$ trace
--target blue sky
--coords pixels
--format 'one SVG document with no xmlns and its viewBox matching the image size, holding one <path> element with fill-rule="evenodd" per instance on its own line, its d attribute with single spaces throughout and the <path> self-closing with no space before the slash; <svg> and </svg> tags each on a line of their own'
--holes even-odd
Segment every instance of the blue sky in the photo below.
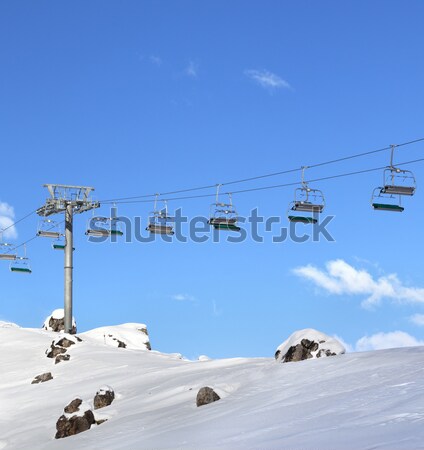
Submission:
<svg viewBox="0 0 424 450">
<path fill-rule="evenodd" d="M 0 7 L 0 145 L 3 163 L 0 196 L 0 220 L 18 219 L 45 203 L 44 182 L 94 186 L 97 200 L 119 198 L 210 185 L 318 163 L 424 137 L 422 122 L 423 88 L 422 33 L 423 2 L 380 1 L 270 2 L 181 1 L 1 2 Z M 328 228 L 336 242 L 273 243 L 269 232 L 263 242 L 221 243 L 89 243 L 84 233 L 90 213 L 75 218 L 74 314 L 80 331 L 109 324 L 138 321 L 148 324 L 153 348 L 168 352 L 180 352 L 191 358 L 203 353 L 213 357 L 272 355 L 276 347 L 295 330 L 310 327 L 341 338 L 357 350 L 424 341 L 424 282 L 421 268 L 422 224 L 420 180 L 424 179 L 424 163 L 407 166 L 417 175 L 417 195 L 405 200 L 403 214 L 373 212 L 369 202 L 372 189 L 381 184 L 382 173 L 373 172 L 311 184 L 326 194 L 326 214 L 335 216 Z M 23 326 L 39 327 L 51 311 L 63 303 L 63 256 L 40 237 L 27 245 L 34 273 L 27 277 L 8 272 L 7 262 L 1 262 L 0 319 L 13 321 Z M 265 217 L 281 216 L 281 226 L 287 226 L 286 211 L 295 190 L 291 187 L 233 195 L 239 214 L 246 218 L 254 207 Z M 389 164 L 389 151 L 307 170 L 309 180 Z M 180 207 L 188 217 L 208 214 L 211 198 L 169 201 L 170 212 Z M 299 181 L 300 172 L 234 185 L 232 191 Z M 4 236 L 17 245 L 36 233 L 38 216 L 33 215 L 16 226 L 15 235 Z M 154 203 L 118 204 L 120 215 L 145 221 Z M 422 158 L 424 142 L 398 148 L 394 160 L 401 162 Z M 96 213 L 107 215 L 109 204 Z M 213 194 L 213 188 L 198 193 Z M 298 231 L 309 230 L 299 223 Z"/>
</svg>

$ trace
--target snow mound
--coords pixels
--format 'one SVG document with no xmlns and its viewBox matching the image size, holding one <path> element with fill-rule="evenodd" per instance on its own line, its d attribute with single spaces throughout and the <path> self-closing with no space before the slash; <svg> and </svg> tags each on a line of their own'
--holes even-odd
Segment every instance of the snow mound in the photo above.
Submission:
<svg viewBox="0 0 424 450">
<path fill-rule="evenodd" d="M 64 330 L 64 309 L 56 309 L 46 318 L 42 327 L 44 330 L 58 332 Z M 73 331 L 72 334 L 76 334 L 76 324 L 74 316 L 72 319 L 72 327 Z"/>
<path fill-rule="evenodd" d="M 11 322 L 1 321 L 0 322 L 0 328 L 20 328 L 20 326 L 16 324 Z M 1 445 L 0 448 L 1 450 Z"/>
<path fill-rule="evenodd" d="M 127 323 L 119 325 L 103 327 L 97 328 L 81 334 L 80 335 L 102 343 L 109 346 L 116 347 L 139 350 L 151 350 L 150 343 L 146 325 L 138 323 Z"/>
<path fill-rule="evenodd" d="M 324 357 L 329 356 L 333 356 L 345 353 L 345 348 L 338 340 L 314 329 L 304 329 L 295 332 L 277 348 L 275 355 L 275 359 L 282 362 L 297 361 L 307 359 Z"/>
</svg>

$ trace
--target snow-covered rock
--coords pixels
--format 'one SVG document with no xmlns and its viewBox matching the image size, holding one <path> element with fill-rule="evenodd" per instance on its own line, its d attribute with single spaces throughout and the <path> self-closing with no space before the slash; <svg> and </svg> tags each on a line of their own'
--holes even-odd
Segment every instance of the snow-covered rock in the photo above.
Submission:
<svg viewBox="0 0 424 450">
<path fill-rule="evenodd" d="M 58 420 L 56 424 L 56 430 L 57 430 L 55 438 L 58 439 L 74 435 L 90 429 L 91 425 L 95 424 L 95 418 L 90 406 L 77 397 L 64 408 L 64 413 Z"/>
<path fill-rule="evenodd" d="M 64 309 L 56 309 L 46 318 L 42 327 L 44 330 L 57 332 L 64 331 Z M 72 318 L 72 327 L 71 334 L 76 334 L 77 329 L 76 327 L 76 323 L 74 318 Z"/>
<path fill-rule="evenodd" d="M 200 355 L 198 358 L 198 361 L 209 361 L 212 359 L 208 357 L 209 356 L 204 355 Z"/>
<path fill-rule="evenodd" d="M 338 340 L 314 329 L 303 329 L 294 333 L 276 349 L 275 360 L 282 362 L 291 362 L 314 358 L 333 356 L 345 353 L 345 348 Z"/>
<path fill-rule="evenodd" d="M 97 392 L 94 398 L 93 405 L 95 410 L 98 409 L 108 406 L 112 403 L 115 397 L 115 394 L 113 389 L 109 386 L 105 385 L 100 388 Z"/>
<path fill-rule="evenodd" d="M 131 349 L 151 350 L 149 337 L 146 325 L 138 323 L 127 323 L 119 325 L 97 328 L 81 334 L 81 335 L 105 344 L 109 346 Z"/>
</svg>

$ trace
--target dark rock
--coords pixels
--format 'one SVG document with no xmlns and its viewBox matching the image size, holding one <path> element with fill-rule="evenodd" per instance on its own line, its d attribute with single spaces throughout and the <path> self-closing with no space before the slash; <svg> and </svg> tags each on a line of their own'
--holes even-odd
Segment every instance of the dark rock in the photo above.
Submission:
<svg viewBox="0 0 424 450">
<path fill-rule="evenodd" d="M 58 319 L 51 317 L 50 318 L 48 322 L 48 327 L 43 327 L 46 329 L 50 329 L 55 332 L 65 331 L 64 330 L 64 318 L 60 318 Z M 75 325 L 73 323 L 72 328 L 70 334 L 76 334 L 77 330 Z"/>
<path fill-rule="evenodd" d="M 86 431 L 90 429 L 92 425 L 96 423 L 93 412 L 90 410 L 85 411 L 83 416 L 74 416 L 67 418 L 64 414 L 59 418 L 56 424 L 56 428 L 57 432 L 54 438 L 58 439 L 70 436 Z"/>
<path fill-rule="evenodd" d="M 108 420 L 109 419 L 100 419 L 102 420 L 98 420 L 94 423 L 96 423 L 96 425 L 100 425 Z"/>
<path fill-rule="evenodd" d="M 56 346 L 53 341 L 50 348 L 46 351 L 48 359 L 49 358 L 54 358 L 61 354 L 66 353 L 67 350 L 65 348 Z"/>
<path fill-rule="evenodd" d="M 75 339 L 79 342 L 83 342 L 83 341 L 80 337 L 76 336 L 75 335 Z"/>
<path fill-rule="evenodd" d="M 284 358 L 284 362 L 294 362 L 309 359 L 313 357 L 312 352 L 318 350 L 319 344 L 313 341 L 306 339 L 302 339 L 300 343 L 296 345 L 289 348 Z"/>
<path fill-rule="evenodd" d="M 58 341 L 57 341 L 55 345 L 59 347 L 68 348 L 73 345 L 75 345 L 75 342 L 66 338 L 67 337 L 63 337 L 63 338 Z"/>
<path fill-rule="evenodd" d="M 212 388 L 208 387 L 202 387 L 199 391 L 197 395 L 196 402 L 197 407 L 204 405 L 214 402 L 221 399 L 220 398 L 219 396 Z"/>
<path fill-rule="evenodd" d="M 69 361 L 70 359 L 70 355 L 68 354 L 59 354 L 55 359 L 55 364 L 57 364 L 62 361 Z"/>
<path fill-rule="evenodd" d="M 64 408 L 64 412 L 68 414 L 71 414 L 76 412 L 79 411 L 79 407 L 82 403 L 82 400 L 78 398 L 77 398 L 72 401 Z"/>
<path fill-rule="evenodd" d="M 108 337 L 111 337 L 113 340 L 118 342 L 118 348 L 126 348 L 126 343 L 125 343 L 122 341 L 112 336 L 114 335 L 110 334 L 109 333 Z"/>
<path fill-rule="evenodd" d="M 50 380 L 53 379 L 51 372 L 47 372 L 39 375 L 35 377 L 31 384 L 35 384 L 45 382 Z"/>
<path fill-rule="evenodd" d="M 336 356 L 336 353 L 332 352 L 331 351 L 327 349 L 328 350 L 321 349 L 316 355 L 317 358 L 319 358 L 324 355 L 328 357 L 329 356 Z"/>
<path fill-rule="evenodd" d="M 112 403 L 115 397 L 115 394 L 113 390 L 114 389 L 108 388 L 104 389 L 100 389 L 95 395 L 93 404 L 95 410 L 98 409 L 108 406 Z"/>
</svg>

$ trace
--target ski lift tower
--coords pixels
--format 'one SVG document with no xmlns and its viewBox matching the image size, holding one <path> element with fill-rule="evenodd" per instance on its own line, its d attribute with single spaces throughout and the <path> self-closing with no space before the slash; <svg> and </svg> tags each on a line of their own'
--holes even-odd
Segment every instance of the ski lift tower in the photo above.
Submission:
<svg viewBox="0 0 424 450">
<path fill-rule="evenodd" d="M 46 187 L 50 195 L 45 204 L 36 211 L 38 215 L 45 217 L 55 214 L 65 213 L 65 237 L 64 260 L 64 330 L 67 334 L 72 332 L 72 305 L 73 267 L 73 215 L 85 212 L 100 206 L 99 202 L 91 200 L 91 193 L 95 189 L 90 187 L 50 184 L 45 184 L 44 187 Z"/>
</svg>

